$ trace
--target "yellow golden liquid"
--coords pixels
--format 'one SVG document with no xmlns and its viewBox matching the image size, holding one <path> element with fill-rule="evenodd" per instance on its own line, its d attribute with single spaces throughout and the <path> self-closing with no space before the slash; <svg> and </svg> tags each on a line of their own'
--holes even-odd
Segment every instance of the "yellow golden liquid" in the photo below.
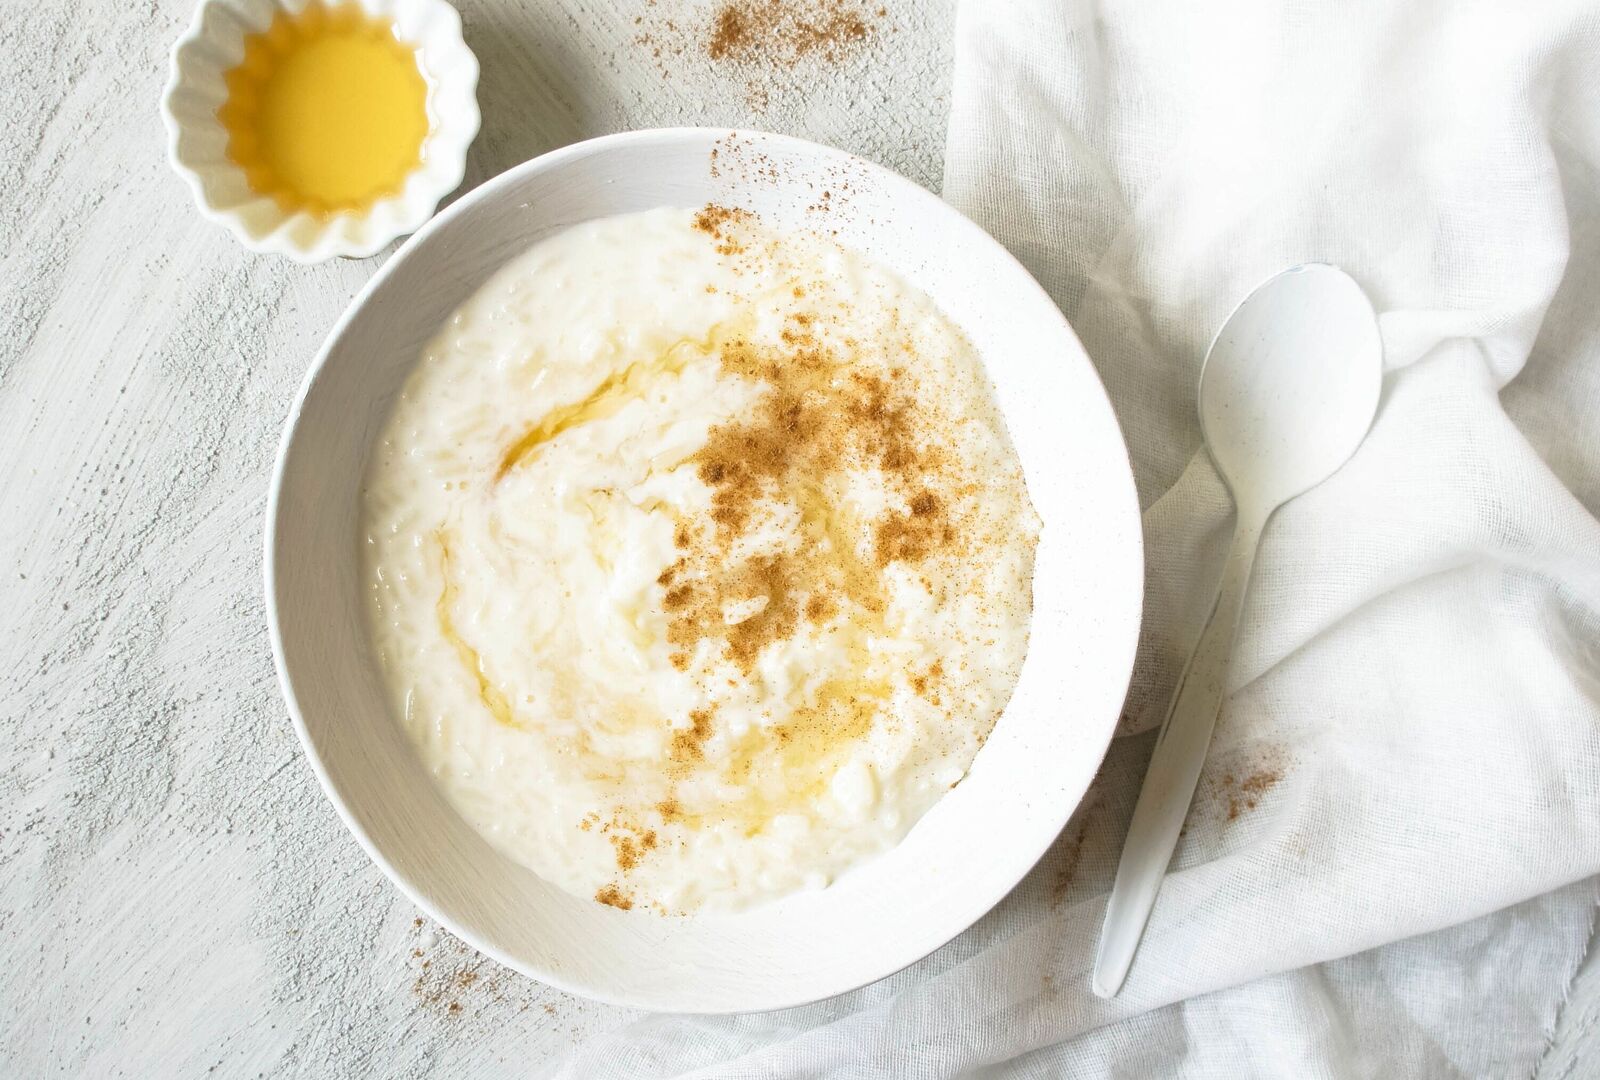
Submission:
<svg viewBox="0 0 1600 1080">
<path fill-rule="evenodd" d="M 225 75 L 228 98 L 217 114 L 228 135 L 227 154 L 243 170 L 252 189 L 277 201 L 286 211 L 306 211 L 322 217 L 363 208 L 400 190 L 408 174 L 420 164 L 428 130 L 427 86 L 414 49 L 398 40 L 391 20 L 371 18 L 355 7 L 313 5 L 297 16 L 280 13 L 267 30 L 248 36 L 242 61 Z"/>
</svg>

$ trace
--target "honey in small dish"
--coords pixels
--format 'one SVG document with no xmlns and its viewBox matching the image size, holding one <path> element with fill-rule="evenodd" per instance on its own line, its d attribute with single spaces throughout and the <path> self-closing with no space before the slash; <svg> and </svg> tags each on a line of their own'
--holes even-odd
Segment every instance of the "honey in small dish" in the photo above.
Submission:
<svg viewBox="0 0 1600 1080">
<path fill-rule="evenodd" d="M 227 98 L 217 115 L 228 135 L 227 154 L 244 172 L 251 189 L 275 199 L 287 212 L 305 211 L 322 218 L 363 209 L 401 190 L 408 174 L 420 164 L 429 129 L 428 86 L 415 48 L 401 41 L 391 20 L 370 16 L 352 3 L 332 6 L 315 3 L 296 15 L 280 12 L 268 29 L 246 37 L 243 60 L 225 75 Z"/>
</svg>

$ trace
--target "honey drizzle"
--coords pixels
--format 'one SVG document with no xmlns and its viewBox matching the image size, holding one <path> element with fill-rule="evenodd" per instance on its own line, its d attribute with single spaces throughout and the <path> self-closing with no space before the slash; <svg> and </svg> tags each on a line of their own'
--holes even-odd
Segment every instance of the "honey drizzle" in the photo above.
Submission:
<svg viewBox="0 0 1600 1080">
<path fill-rule="evenodd" d="M 550 409 L 505 451 L 493 476 L 496 482 L 529 460 L 539 449 L 565 432 L 581 425 L 610 417 L 631 403 L 647 396 L 653 381 L 665 376 L 679 376 L 693 360 L 709 355 L 716 349 L 715 331 L 706 340 L 683 339 L 670 346 L 656 357 L 635 362 L 607 376 L 584 399 Z"/>
<path fill-rule="evenodd" d="M 523 729 L 505 696 L 488 679 L 481 656 L 455 629 L 452 611 L 458 592 L 450 571 L 451 554 L 447 537 L 442 529 L 435 532 L 435 540 L 440 551 L 442 587 L 436 606 L 436 617 L 441 634 L 452 647 L 461 663 L 475 680 L 480 698 L 495 720 L 506 727 Z"/>
</svg>

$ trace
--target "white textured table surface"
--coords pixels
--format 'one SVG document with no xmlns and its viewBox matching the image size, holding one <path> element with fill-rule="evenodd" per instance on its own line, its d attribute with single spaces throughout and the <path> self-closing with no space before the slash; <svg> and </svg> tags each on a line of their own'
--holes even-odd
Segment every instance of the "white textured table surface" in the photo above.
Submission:
<svg viewBox="0 0 1600 1080">
<path fill-rule="evenodd" d="M 321 795 L 284 715 L 265 634 L 260 575 L 262 517 L 272 457 L 290 401 L 323 334 L 381 259 L 306 267 L 249 255 L 192 211 L 185 188 L 166 168 L 157 105 L 169 47 L 190 16 L 190 0 L 100 4 L 42 0 L 13 6 L 0 21 L 0 59 L 13 77 L 0 105 L 0 562 L 0 996 L 0 1072 L 12 1075 L 419 1075 L 440 1069 L 484 1075 L 537 1072 L 592 1030 L 618 1023 L 627 1013 L 574 999 L 503 970 L 428 925 L 365 858 Z M 708 59 L 698 32 L 716 5 L 703 0 L 461 0 L 468 41 L 481 58 L 485 127 L 469 159 L 469 186 L 554 146 L 603 132 L 668 124 L 741 125 L 787 131 L 854 150 L 937 187 L 949 80 L 950 0 L 888 0 L 870 48 L 834 64 L 740 68 Z M 1543 1072 L 1554 1078 L 1593 1075 L 1600 1017 L 1600 973 L 1590 957 Z"/>
</svg>

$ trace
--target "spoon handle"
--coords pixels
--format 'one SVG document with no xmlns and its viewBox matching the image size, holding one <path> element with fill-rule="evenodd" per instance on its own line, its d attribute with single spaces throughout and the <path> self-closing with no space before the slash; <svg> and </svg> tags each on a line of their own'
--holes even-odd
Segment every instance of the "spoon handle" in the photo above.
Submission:
<svg viewBox="0 0 1600 1080">
<path fill-rule="evenodd" d="M 1268 514 L 1241 508 L 1212 610 L 1182 673 L 1156 743 L 1127 834 L 1113 889 L 1109 897 L 1092 978 L 1092 990 L 1101 997 L 1113 997 L 1123 985 L 1174 851 L 1194 793 L 1217 718 L 1244 599 L 1261 533 Z"/>
</svg>

